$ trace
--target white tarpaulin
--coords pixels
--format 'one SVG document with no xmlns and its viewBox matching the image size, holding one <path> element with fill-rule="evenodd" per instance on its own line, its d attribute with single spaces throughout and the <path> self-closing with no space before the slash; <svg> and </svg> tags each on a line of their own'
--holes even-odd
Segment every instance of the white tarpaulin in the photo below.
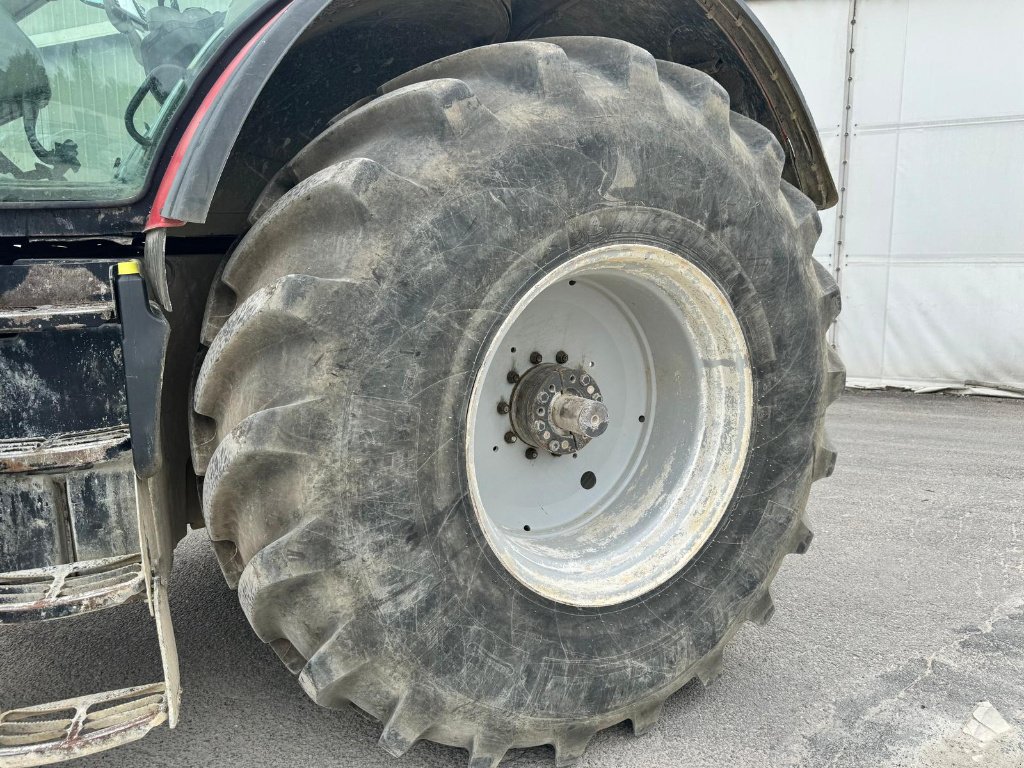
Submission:
<svg viewBox="0 0 1024 768">
<path fill-rule="evenodd" d="M 849 163 L 841 207 L 846 213 L 839 227 L 836 209 L 823 215 L 824 232 L 814 255 L 835 271 L 843 292 L 844 308 L 833 337 L 847 364 L 851 384 L 916 387 L 975 381 L 1021 387 L 1024 381 L 1024 1 L 1011 0 L 754 0 L 749 4 L 770 31 L 796 75 L 813 112 L 836 182 L 841 185 L 844 157 Z M 844 143 L 844 113 L 850 104 L 849 136 Z"/>
</svg>

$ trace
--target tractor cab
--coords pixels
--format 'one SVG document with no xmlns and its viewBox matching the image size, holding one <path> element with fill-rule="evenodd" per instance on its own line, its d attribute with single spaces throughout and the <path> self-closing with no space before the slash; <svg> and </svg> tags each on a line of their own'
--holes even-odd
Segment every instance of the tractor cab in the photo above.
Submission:
<svg viewBox="0 0 1024 768">
<path fill-rule="evenodd" d="M 83 201 L 126 201 L 141 191 L 162 139 L 197 67 L 224 32 L 229 0 L 198 0 L 196 5 L 184 7 L 174 0 L 153 3 L 123 0 L 0 0 L 0 202 Z M 234 16 L 248 3 L 235 3 Z"/>
</svg>

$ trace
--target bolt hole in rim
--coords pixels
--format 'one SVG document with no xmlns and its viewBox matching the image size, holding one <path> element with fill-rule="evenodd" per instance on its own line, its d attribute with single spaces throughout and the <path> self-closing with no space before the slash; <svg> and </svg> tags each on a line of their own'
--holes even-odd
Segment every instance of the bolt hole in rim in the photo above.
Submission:
<svg viewBox="0 0 1024 768">
<path fill-rule="evenodd" d="M 526 587 L 553 601 L 583 607 L 611 606 L 645 594 L 669 579 L 694 557 L 723 518 L 741 475 L 749 441 L 753 409 L 752 383 L 746 339 L 727 298 L 709 276 L 684 257 L 655 246 L 640 243 L 603 246 L 577 255 L 543 276 L 515 304 L 489 343 L 470 395 L 466 440 L 467 479 L 475 515 L 491 549 L 505 568 Z M 495 406 L 510 399 L 515 384 L 508 382 L 508 371 L 528 372 L 532 352 L 563 359 L 570 370 L 588 369 L 609 413 L 607 431 L 572 453 L 587 464 L 585 473 L 544 450 L 531 461 L 522 451 L 493 451 L 511 431 L 510 419 Z"/>
</svg>

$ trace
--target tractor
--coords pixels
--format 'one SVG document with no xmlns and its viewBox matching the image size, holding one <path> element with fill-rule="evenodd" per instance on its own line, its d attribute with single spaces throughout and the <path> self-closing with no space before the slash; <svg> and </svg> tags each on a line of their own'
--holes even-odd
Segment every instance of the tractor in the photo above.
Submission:
<svg viewBox="0 0 1024 768">
<path fill-rule="evenodd" d="M 811 483 L 832 473 L 836 456 L 823 427 L 826 408 L 844 389 L 845 370 L 826 336 L 841 307 L 836 281 L 811 253 L 837 192 L 805 101 L 778 49 L 742 0 L 194 0 L 0 0 L 0 624 L 64 619 L 145 601 L 156 623 L 164 680 L 0 713 L 0 767 L 44 765 L 122 745 L 178 720 L 183 702 L 167 592 L 175 545 L 192 528 L 205 528 L 225 578 L 255 631 L 320 706 L 361 709 L 381 723 L 380 747 L 399 757 L 421 738 L 468 750 L 471 768 L 495 768 L 508 750 L 552 744 L 558 767 L 576 764 L 596 731 L 628 720 L 637 734 L 652 727 L 666 699 L 694 678 L 708 685 L 721 670 L 723 648 L 746 621 L 765 623 L 774 611 L 769 586 L 787 554 L 806 552 L 812 537 L 804 515 Z"/>
</svg>

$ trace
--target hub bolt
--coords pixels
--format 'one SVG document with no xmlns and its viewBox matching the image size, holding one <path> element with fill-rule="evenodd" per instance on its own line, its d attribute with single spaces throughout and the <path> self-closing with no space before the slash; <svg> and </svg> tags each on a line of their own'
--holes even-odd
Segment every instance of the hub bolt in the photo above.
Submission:
<svg viewBox="0 0 1024 768">
<path fill-rule="evenodd" d="M 504 438 L 505 442 L 509 444 L 514 444 L 518 439 L 515 433 L 511 431 L 505 432 Z"/>
<path fill-rule="evenodd" d="M 518 383 L 520 376 L 515 370 L 510 370 L 507 375 L 507 381 L 512 384 Z"/>
<path fill-rule="evenodd" d="M 543 355 L 537 351 L 531 352 L 530 359 L 531 364 L 537 365 L 543 362 Z"/>
<path fill-rule="evenodd" d="M 528 460 L 532 460 L 536 459 L 538 455 L 538 451 L 535 448 L 531 447 L 526 450 L 525 455 Z"/>
<path fill-rule="evenodd" d="M 502 415 L 507 415 L 510 411 L 510 404 L 504 401 L 500 401 L 497 407 L 498 413 Z"/>
<path fill-rule="evenodd" d="M 565 364 L 570 359 L 567 353 L 563 351 L 559 351 L 556 355 L 556 362 L 559 364 Z"/>
</svg>

